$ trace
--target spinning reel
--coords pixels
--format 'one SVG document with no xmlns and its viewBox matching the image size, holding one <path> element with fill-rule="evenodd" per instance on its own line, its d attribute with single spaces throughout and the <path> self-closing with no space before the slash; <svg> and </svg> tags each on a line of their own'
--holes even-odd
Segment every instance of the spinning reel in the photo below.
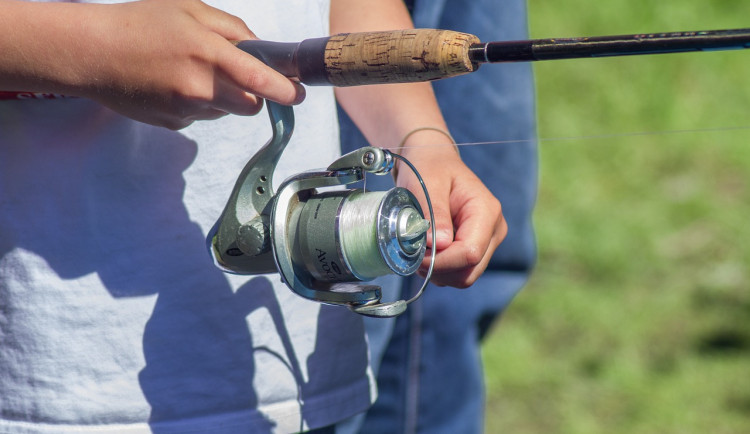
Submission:
<svg viewBox="0 0 750 434">
<path fill-rule="evenodd" d="M 251 275 L 278 272 L 288 287 L 300 296 L 323 303 L 344 306 L 359 314 L 376 317 L 394 317 L 405 311 L 407 305 L 421 296 L 431 276 L 434 263 L 433 254 L 424 283 L 418 293 L 409 300 L 381 303 L 381 287 L 362 283 L 389 274 L 405 276 L 415 274 L 426 253 L 426 231 L 431 228 L 435 240 L 434 218 L 430 200 L 425 186 L 414 166 L 401 156 L 380 148 L 365 147 L 341 157 L 324 170 L 304 172 L 287 178 L 274 194 L 271 182 L 276 165 L 290 138 L 294 127 L 294 115 L 291 107 L 267 101 L 267 107 L 273 130 L 272 138 L 248 162 L 239 176 L 224 211 L 208 236 L 209 249 L 216 265 L 226 272 Z M 381 175 L 389 173 L 398 158 L 414 171 L 422 186 L 429 209 L 430 220 L 425 220 L 422 210 L 414 195 L 405 188 L 396 187 L 388 191 L 366 192 L 361 189 L 332 189 L 363 180 L 366 172 Z"/>
</svg>

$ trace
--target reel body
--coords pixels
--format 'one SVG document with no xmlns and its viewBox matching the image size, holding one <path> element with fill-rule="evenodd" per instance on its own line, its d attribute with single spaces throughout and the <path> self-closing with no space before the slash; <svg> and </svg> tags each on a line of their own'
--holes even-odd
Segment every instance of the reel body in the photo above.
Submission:
<svg viewBox="0 0 750 434">
<path fill-rule="evenodd" d="M 278 271 L 289 288 L 302 297 L 328 304 L 343 305 L 360 314 L 381 317 L 396 316 L 405 310 L 407 304 L 420 296 L 422 291 L 409 301 L 400 300 L 392 303 L 381 303 L 381 287 L 362 283 L 387 274 L 410 275 L 416 273 L 426 254 L 426 232 L 431 227 L 414 195 L 404 188 L 396 187 L 386 191 L 366 192 L 360 189 L 344 189 L 340 188 L 363 180 L 366 173 L 387 174 L 393 167 L 395 158 L 404 159 L 384 149 L 365 147 L 339 158 L 324 170 L 305 172 L 289 177 L 274 194 L 271 182 L 276 164 L 290 138 L 294 123 L 292 108 L 268 101 L 267 106 L 273 129 L 273 137 L 246 165 L 238 179 L 222 215 L 208 235 L 207 244 L 215 264 L 224 271 L 239 274 L 264 274 Z M 432 262 L 425 285 L 432 271 Z"/>
</svg>

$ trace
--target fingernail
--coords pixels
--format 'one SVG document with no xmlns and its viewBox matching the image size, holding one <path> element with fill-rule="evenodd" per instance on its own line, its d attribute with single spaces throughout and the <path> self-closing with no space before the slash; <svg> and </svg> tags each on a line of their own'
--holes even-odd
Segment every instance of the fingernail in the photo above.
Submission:
<svg viewBox="0 0 750 434">
<path fill-rule="evenodd" d="M 452 232 L 447 230 L 438 230 L 437 233 L 438 240 L 448 242 L 452 241 Z"/>
</svg>

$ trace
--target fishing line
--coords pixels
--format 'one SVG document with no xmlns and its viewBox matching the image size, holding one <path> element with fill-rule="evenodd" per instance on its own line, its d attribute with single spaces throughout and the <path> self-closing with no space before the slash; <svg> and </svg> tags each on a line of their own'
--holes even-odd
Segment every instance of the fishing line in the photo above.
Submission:
<svg viewBox="0 0 750 434">
<path fill-rule="evenodd" d="M 460 147 L 467 146 L 482 146 L 508 144 L 517 144 L 541 142 L 555 142 L 579 140 L 585 140 L 608 139 L 645 136 L 675 135 L 682 134 L 691 134 L 742 131 L 750 131 L 750 125 L 747 126 L 707 128 L 672 130 L 631 132 L 619 133 L 612 133 L 592 135 L 546 137 L 534 139 L 514 139 L 494 141 L 468 142 L 456 143 L 455 145 Z M 453 146 L 453 144 L 434 144 L 430 145 L 422 145 L 419 147 L 430 147 Z M 399 147 L 387 148 L 391 150 L 400 150 L 408 147 Z"/>
<path fill-rule="evenodd" d="M 385 190 L 378 192 L 360 193 L 356 192 L 349 195 L 342 205 L 339 217 L 339 228 L 340 240 L 345 260 L 355 276 L 364 281 L 371 280 L 378 276 L 389 275 L 391 271 L 379 251 L 372 246 L 378 246 L 377 221 L 378 210 L 386 194 Z"/>
</svg>

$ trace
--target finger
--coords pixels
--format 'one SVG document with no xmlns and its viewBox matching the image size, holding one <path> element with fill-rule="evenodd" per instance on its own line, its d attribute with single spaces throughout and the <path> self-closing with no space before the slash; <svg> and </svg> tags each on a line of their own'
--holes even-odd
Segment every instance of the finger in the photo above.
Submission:
<svg viewBox="0 0 750 434">
<path fill-rule="evenodd" d="M 212 108 L 210 108 L 187 118 L 186 121 L 191 122 L 199 120 L 214 120 L 225 116 L 229 113 L 223 110 Z"/>
<path fill-rule="evenodd" d="M 432 280 L 439 286 L 450 286 L 458 288 L 465 288 L 470 286 L 483 274 L 487 267 L 497 246 L 501 243 L 507 232 L 507 226 L 504 219 L 499 228 L 479 262 L 472 266 L 475 260 L 469 259 L 463 264 L 456 262 L 454 258 L 443 258 L 439 261 L 442 265 L 433 274 L 434 276 Z M 436 264 L 440 257 L 444 252 L 440 252 L 436 257 Z M 423 268 L 420 270 L 427 270 Z"/>
<path fill-rule="evenodd" d="M 454 217 L 454 223 L 456 227 L 455 241 L 468 247 L 474 245 L 477 252 L 469 251 L 466 257 L 469 262 L 476 259 L 479 253 L 489 249 L 493 251 L 505 237 L 507 233 L 507 224 L 502 213 L 502 207 L 499 201 L 490 192 L 483 188 L 475 188 L 472 193 L 456 193 L 452 209 L 456 210 Z"/>
<path fill-rule="evenodd" d="M 439 251 L 448 247 L 453 241 L 454 232 L 450 204 L 450 181 L 446 182 L 433 177 L 427 186 L 434 215 L 434 221 L 430 223 L 435 225 L 437 242 L 433 243 L 431 229 L 427 231 L 427 246 L 435 249 Z M 407 174 L 399 175 L 399 184 L 414 192 L 421 207 L 425 218 L 429 219 L 429 209 L 424 194 L 419 194 L 422 192 L 422 188 L 415 176 L 411 173 Z M 404 176 L 403 181 L 400 176 Z"/>
<path fill-rule="evenodd" d="M 450 246 L 454 239 L 454 230 L 450 212 L 450 210 L 442 206 L 443 202 L 433 203 L 434 222 L 437 240 L 433 243 L 432 236 L 432 231 L 428 230 L 427 244 L 432 250 L 440 252 Z"/>
<path fill-rule="evenodd" d="M 228 113 L 224 111 L 211 108 L 206 108 L 189 116 L 184 116 L 166 115 L 159 117 L 154 117 L 153 115 L 140 117 L 138 116 L 132 116 L 134 119 L 151 124 L 167 128 L 171 130 L 180 130 L 190 125 L 197 120 L 214 120 L 227 115 Z"/>
<path fill-rule="evenodd" d="M 448 248 L 438 251 L 435 257 L 435 273 L 454 273 L 473 268 L 479 265 L 489 250 L 490 243 L 488 242 L 481 245 L 471 244 L 464 242 L 454 242 Z M 422 267 L 429 264 L 429 256 L 423 262 Z"/>
<path fill-rule="evenodd" d="M 243 91 L 248 93 L 286 105 L 300 104 L 304 99 L 305 95 L 304 89 L 301 84 L 293 82 L 254 57 L 236 48 L 229 40 L 235 40 L 258 39 L 242 20 L 232 15 L 207 5 L 200 3 L 194 16 L 197 20 L 223 38 L 223 43 L 216 45 L 217 49 L 216 58 L 221 71 Z M 256 103 L 251 105 L 259 110 L 260 106 Z M 248 100 L 247 96 L 243 99 Z"/>
<path fill-rule="evenodd" d="M 486 268 L 492 256 L 492 252 L 488 251 L 478 265 L 474 267 L 452 269 L 440 268 L 433 269 L 430 282 L 437 286 L 448 286 L 456 288 L 466 288 L 472 285 L 481 275 Z M 423 264 L 418 271 L 419 276 L 425 277 L 430 267 Z M 440 257 L 441 253 L 437 254 L 436 261 L 437 264 L 437 257 Z"/>
<path fill-rule="evenodd" d="M 482 273 L 475 269 L 471 270 L 464 270 L 459 272 L 449 273 L 433 273 L 432 277 L 430 281 L 434 285 L 442 287 L 446 287 L 446 286 L 455 288 L 464 289 L 469 287 L 475 283 Z"/>
<path fill-rule="evenodd" d="M 225 79 L 219 79 L 216 84 L 216 90 L 212 106 L 215 109 L 224 111 L 232 114 L 244 116 L 252 116 L 257 114 L 263 108 L 263 99 L 257 96 L 244 91 Z"/>
<path fill-rule="evenodd" d="M 193 17 L 199 22 L 216 33 L 228 40 L 235 40 L 257 39 L 254 33 L 249 29 L 244 21 L 238 17 L 211 6 L 202 2 L 189 2 L 187 6 Z"/>
<path fill-rule="evenodd" d="M 470 286 L 483 274 L 487 267 L 497 246 L 503 238 L 497 237 L 495 241 L 491 242 L 480 260 L 476 264 L 474 259 L 469 259 L 462 263 L 452 258 L 441 257 L 447 252 L 439 252 L 436 257 L 436 266 L 431 279 L 433 283 L 439 286 L 449 286 L 457 288 L 466 288 Z M 423 265 L 420 269 L 420 274 L 424 276 L 427 272 L 428 266 Z M 448 249 L 453 249 L 454 252 L 461 248 L 455 245 Z"/>
<path fill-rule="evenodd" d="M 293 105 L 301 103 L 305 97 L 305 91 L 301 84 L 294 82 L 266 65 L 261 61 L 237 48 L 228 41 L 217 54 L 217 62 L 225 76 L 236 86 L 245 92 L 286 105 Z"/>
<path fill-rule="evenodd" d="M 499 202 L 495 205 L 493 201 L 481 201 L 481 203 L 467 203 L 455 217 L 457 228 L 453 244 L 442 250 L 438 250 L 435 259 L 435 270 L 436 274 L 455 273 L 461 273 L 467 270 L 479 270 L 479 275 L 484 270 L 492 254 L 507 234 L 507 224 L 503 218 Z M 429 262 L 426 258 L 422 265 L 423 269 Z"/>
</svg>

